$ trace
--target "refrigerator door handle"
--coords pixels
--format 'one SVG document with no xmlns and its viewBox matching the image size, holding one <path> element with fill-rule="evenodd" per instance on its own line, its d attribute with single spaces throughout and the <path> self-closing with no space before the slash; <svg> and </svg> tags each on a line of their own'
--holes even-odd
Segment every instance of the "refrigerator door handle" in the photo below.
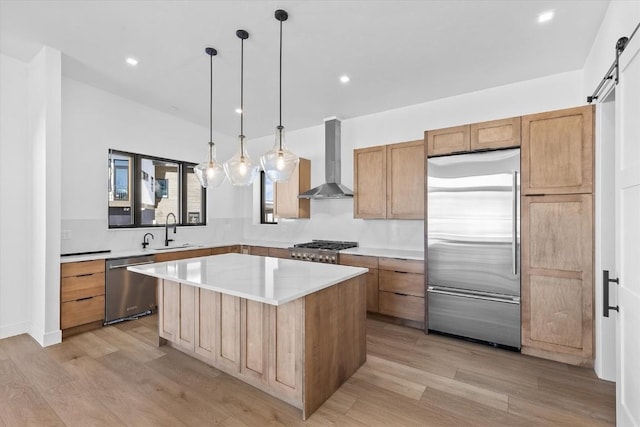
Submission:
<svg viewBox="0 0 640 427">
<path fill-rule="evenodd" d="M 518 172 L 513 170 L 512 175 L 512 244 L 512 274 L 516 277 L 518 274 L 518 256 L 517 258 L 518 235 Z"/>
<path fill-rule="evenodd" d="M 438 287 L 428 286 L 428 292 L 430 293 L 451 296 L 468 298 L 489 301 L 512 304 L 520 304 L 520 297 L 503 297 L 495 295 L 489 296 L 485 294 L 476 293 L 458 292 L 443 289 Z"/>
</svg>

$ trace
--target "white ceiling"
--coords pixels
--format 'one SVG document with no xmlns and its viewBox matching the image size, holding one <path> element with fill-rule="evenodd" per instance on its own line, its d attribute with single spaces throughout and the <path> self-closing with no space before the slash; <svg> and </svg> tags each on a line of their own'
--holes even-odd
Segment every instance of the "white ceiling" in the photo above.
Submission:
<svg viewBox="0 0 640 427">
<path fill-rule="evenodd" d="M 209 60 L 203 49 L 213 45 L 220 52 L 214 59 L 214 128 L 224 134 L 238 135 L 240 118 L 234 111 L 239 105 L 240 40 L 234 34 L 241 27 L 251 34 L 245 45 L 245 133 L 248 138 L 269 135 L 277 123 L 278 67 L 278 23 L 272 14 L 279 8 L 289 11 L 289 20 L 284 22 L 283 85 L 283 124 L 289 130 L 322 124 L 322 119 L 333 115 L 345 119 L 501 85 L 582 68 L 608 5 L 608 1 L 479 1 L 312 1 L 162 1 L 46 0 L 42 1 L 0 0 L 0 50 L 6 54 L 28 62 L 44 43 L 63 52 L 63 74 L 188 120 L 208 126 Z M 555 19 L 544 25 L 537 24 L 537 14 L 549 9 L 555 10 Z M 140 60 L 136 69 L 125 64 L 127 55 Z M 348 85 L 339 82 L 339 76 L 346 73 L 352 78 Z"/>
</svg>

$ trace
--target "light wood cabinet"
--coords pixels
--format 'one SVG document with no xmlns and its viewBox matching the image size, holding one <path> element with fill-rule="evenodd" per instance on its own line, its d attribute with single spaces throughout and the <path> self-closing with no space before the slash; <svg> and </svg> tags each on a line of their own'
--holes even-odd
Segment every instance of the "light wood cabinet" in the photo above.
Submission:
<svg viewBox="0 0 640 427">
<path fill-rule="evenodd" d="M 575 364 L 591 366 L 593 357 L 593 216 L 592 195 L 588 194 L 568 195 L 528 196 L 523 198 L 522 217 L 522 250 L 522 353 Z"/>
<path fill-rule="evenodd" d="M 594 106 L 580 107 L 537 114 L 522 117 L 522 178 L 521 182 L 523 195 L 546 194 L 567 194 L 592 193 L 594 164 L 593 152 L 594 138 Z"/>
<path fill-rule="evenodd" d="M 427 155 L 430 156 L 444 155 L 449 154 L 470 151 L 470 125 L 463 125 L 446 128 L 431 130 L 425 132 L 425 139 L 427 147 Z"/>
<path fill-rule="evenodd" d="M 63 338 L 80 332 L 101 327 L 104 320 L 105 288 L 105 260 L 100 260 L 85 261 L 61 264 L 60 309 L 60 326 L 63 334 Z"/>
<path fill-rule="evenodd" d="M 470 127 L 470 150 L 474 151 L 513 147 L 519 147 L 521 144 L 521 117 L 510 118 L 471 124 Z"/>
<path fill-rule="evenodd" d="M 426 131 L 425 136 L 427 147 L 427 153 L 428 157 L 460 153 L 514 147 L 521 146 L 521 117 L 509 118 L 446 128 Z"/>
<path fill-rule="evenodd" d="M 387 177 L 386 173 L 387 159 L 385 146 L 377 146 L 354 150 L 354 218 L 371 219 L 382 219 L 386 218 L 386 193 Z"/>
<path fill-rule="evenodd" d="M 387 171 L 386 217 L 390 219 L 424 219 L 425 160 L 424 140 L 419 140 L 410 142 L 386 145 Z"/>
<path fill-rule="evenodd" d="M 269 247 L 268 250 L 268 256 L 277 258 L 288 259 L 290 258 L 289 251 L 287 248 L 281 248 Z"/>
<path fill-rule="evenodd" d="M 339 264 L 344 265 L 366 268 L 370 269 L 366 275 L 366 307 L 368 312 L 377 313 L 379 310 L 379 280 L 378 257 L 356 255 L 344 254 L 339 254 Z"/>
<path fill-rule="evenodd" d="M 277 182 L 275 186 L 275 216 L 278 218 L 292 218 L 297 219 L 306 218 L 310 218 L 310 199 L 299 199 L 298 195 L 310 189 L 311 187 L 311 169 L 310 160 L 300 157 L 298 165 L 287 182 Z"/>
<path fill-rule="evenodd" d="M 200 249 L 177 251 L 165 252 L 159 253 L 155 255 L 155 262 L 161 262 L 178 260 L 190 258 L 208 256 L 212 255 L 212 248 L 204 248 Z M 221 248 L 215 248 L 219 250 Z"/>
<path fill-rule="evenodd" d="M 424 326 L 425 309 L 424 261 L 379 257 L 379 313 L 416 322 L 420 325 Z"/>
<path fill-rule="evenodd" d="M 366 219 L 424 219 L 424 193 L 425 171 L 424 140 L 406 142 L 354 150 L 354 217 Z"/>
</svg>

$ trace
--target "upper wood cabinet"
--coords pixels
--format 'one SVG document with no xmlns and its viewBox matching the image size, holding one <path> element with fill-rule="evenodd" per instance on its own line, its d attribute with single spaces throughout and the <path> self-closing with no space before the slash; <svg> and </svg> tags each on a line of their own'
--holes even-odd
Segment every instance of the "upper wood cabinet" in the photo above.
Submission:
<svg viewBox="0 0 640 427">
<path fill-rule="evenodd" d="M 434 156 L 502 148 L 517 147 L 521 144 L 521 117 L 509 118 L 446 128 L 426 131 L 425 136 L 427 147 L 427 153 L 429 157 Z"/>
<path fill-rule="evenodd" d="M 310 163 L 309 159 L 300 158 L 299 164 L 293 172 L 289 180 L 285 182 L 277 182 L 275 186 L 275 216 L 278 218 L 293 218 L 297 219 L 304 218 L 310 218 L 310 199 L 298 199 L 298 195 L 310 189 L 311 188 Z"/>
<path fill-rule="evenodd" d="M 407 142 L 359 149 L 354 150 L 354 217 L 366 219 L 424 219 L 424 193 L 425 171 L 424 140 Z"/>
<path fill-rule="evenodd" d="M 470 126 L 470 150 L 473 151 L 513 147 L 517 147 L 521 145 L 521 117 L 510 118 L 472 124 Z"/>
<path fill-rule="evenodd" d="M 387 172 L 386 217 L 394 219 L 424 219 L 425 157 L 423 140 L 409 142 L 396 144 L 386 146 L 387 166 Z"/>
<path fill-rule="evenodd" d="M 373 219 L 382 219 L 386 218 L 386 187 L 387 183 L 386 174 L 387 159 L 385 146 L 377 146 L 354 150 L 354 218 Z"/>
<path fill-rule="evenodd" d="M 460 152 L 466 152 L 470 150 L 470 125 L 464 125 L 462 126 L 458 126 L 426 131 L 425 134 L 425 138 L 427 146 L 427 152 L 428 156 L 433 156 L 442 155 Z"/>
<path fill-rule="evenodd" d="M 548 194 L 570 194 L 593 193 L 593 177 L 594 105 L 530 115 L 522 117 L 522 178 L 521 182 L 523 195 Z"/>
</svg>

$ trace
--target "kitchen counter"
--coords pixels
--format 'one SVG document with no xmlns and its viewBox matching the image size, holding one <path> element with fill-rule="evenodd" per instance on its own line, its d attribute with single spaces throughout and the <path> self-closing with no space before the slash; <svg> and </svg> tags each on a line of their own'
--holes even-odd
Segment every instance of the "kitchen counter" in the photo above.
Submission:
<svg viewBox="0 0 640 427">
<path fill-rule="evenodd" d="M 366 361 L 366 290 L 365 274 L 369 269 L 258 256 L 229 253 L 219 255 L 164 262 L 145 266 L 131 266 L 129 270 L 158 278 L 158 330 L 160 345 L 167 344 L 224 372 L 300 409 L 304 420 L 316 410 Z"/>
<path fill-rule="evenodd" d="M 237 254 L 232 253 L 213 256 L 128 267 L 129 271 L 187 284 L 201 288 L 272 305 L 281 305 L 331 286 L 338 283 L 366 273 L 369 269 L 275 258 Z"/>
<path fill-rule="evenodd" d="M 64 263 L 102 259 L 109 259 L 134 256 L 155 255 L 166 252 L 213 248 L 236 245 L 251 246 L 256 246 L 285 249 L 293 246 L 295 242 L 270 241 L 254 240 L 246 240 L 242 241 L 236 241 L 216 242 L 208 244 L 191 244 L 187 246 L 178 244 L 167 248 L 164 247 L 143 249 L 141 248 L 94 254 L 67 256 L 62 256 L 59 262 Z M 416 260 L 424 260 L 424 251 L 418 250 L 410 250 L 366 247 L 357 247 L 341 251 L 339 252 L 345 254 L 394 258 Z"/>
<path fill-rule="evenodd" d="M 383 257 L 413 260 L 424 260 L 424 251 L 393 249 L 379 248 L 357 247 L 340 251 L 340 254 L 358 255 L 365 256 Z"/>
</svg>

